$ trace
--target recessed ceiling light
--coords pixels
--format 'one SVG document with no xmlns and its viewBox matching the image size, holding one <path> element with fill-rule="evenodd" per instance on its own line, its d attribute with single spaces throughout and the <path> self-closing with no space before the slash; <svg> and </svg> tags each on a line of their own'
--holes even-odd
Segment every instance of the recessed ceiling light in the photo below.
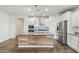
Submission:
<svg viewBox="0 0 79 59">
<path fill-rule="evenodd" d="M 31 8 L 29 8 L 28 11 L 31 11 Z"/>
<path fill-rule="evenodd" d="M 47 7 L 46 9 L 45 7 L 45 11 L 48 11 Z"/>
<path fill-rule="evenodd" d="M 43 14 L 43 16 L 46 16 L 46 14 Z"/>
</svg>

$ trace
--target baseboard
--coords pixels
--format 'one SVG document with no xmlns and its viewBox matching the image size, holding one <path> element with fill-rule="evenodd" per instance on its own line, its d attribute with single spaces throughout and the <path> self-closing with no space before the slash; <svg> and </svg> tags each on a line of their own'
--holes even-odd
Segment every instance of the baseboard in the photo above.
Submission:
<svg viewBox="0 0 79 59">
<path fill-rule="evenodd" d="M 75 50 L 67 44 L 67 46 L 77 53 L 79 53 L 79 52 Z"/>
<path fill-rule="evenodd" d="M 15 35 L 11 36 L 8 38 L 15 38 L 17 36 Z"/>
<path fill-rule="evenodd" d="M 7 37 L 3 39 L 0 40 L 0 44 L 1 43 L 12 38 L 15 38 L 17 36 L 10 36 L 8 37 Z"/>
<path fill-rule="evenodd" d="M 0 43 L 1 43 L 9 39 L 9 37 L 5 37 L 7 38 L 0 39 Z"/>
</svg>

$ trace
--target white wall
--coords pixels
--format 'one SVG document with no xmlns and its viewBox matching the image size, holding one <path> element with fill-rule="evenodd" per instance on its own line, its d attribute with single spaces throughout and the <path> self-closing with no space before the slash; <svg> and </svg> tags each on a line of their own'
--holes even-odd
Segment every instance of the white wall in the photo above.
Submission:
<svg viewBox="0 0 79 59">
<path fill-rule="evenodd" d="M 9 15 L 3 11 L 0 10 L 0 42 L 2 42 L 11 38 L 14 38 L 16 35 L 16 17 L 12 15 Z"/>
<path fill-rule="evenodd" d="M 25 15 L 10 15 L 10 37 L 12 37 L 12 38 L 21 33 L 19 33 L 20 31 L 21 30 L 23 30 L 23 33 L 25 28 L 26 30 L 26 27 L 23 27 L 26 26 L 26 22 L 25 21 L 25 26 L 23 23 L 21 26 L 19 19 L 20 18 L 25 18 Z M 22 28 L 20 29 L 19 30 L 19 27 Z"/>
<path fill-rule="evenodd" d="M 74 32 L 79 32 L 79 8 L 77 8 L 73 11 L 72 12 L 72 27 L 74 28 L 72 28 Z"/>
<path fill-rule="evenodd" d="M 16 17 L 15 17 L 11 15 L 10 14 L 9 21 L 9 29 L 10 35 L 9 33 L 10 38 L 14 38 L 16 35 Z"/>
<path fill-rule="evenodd" d="M 24 32 L 25 34 L 28 33 L 28 26 L 29 20 L 27 16 L 24 18 Z"/>
<path fill-rule="evenodd" d="M 11 38 L 15 38 L 16 36 L 17 35 L 18 35 L 16 31 L 17 30 L 16 26 L 18 23 L 17 18 L 21 16 L 11 15 L 9 15 L 3 11 L 0 10 L 0 42 L 2 42 Z"/>
<path fill-rule="evenodd" d="M 9 15 L 0 10 L 0 42 L 4 41 L 8 39 L 9 39 Z"/>
<path fill-rule="evenodd" d="M 24 20 L 22 19 L 16 19 L 16 33 L 17 35 L 25 33 L 24 32 Z"/>
<path fill-rule="evenodd" d="M 56 18 L 55 17 L 57 16 L 50 16 L 49 19 L 50 19 L 49 28 L 49 32 L 53 34 L 55 33 L 56 27 Z"/>
<path fill-rule="evenodd" d="M 49 27 L 50 33 L 54 34 L 54 39 L 57 39 L 56 31 L 57 29 L 57 24 L 60 20 L 60 15 L 59 14 L 51 16 L 50 16 L 49 20 L 50 19 Z"/>
</svg>

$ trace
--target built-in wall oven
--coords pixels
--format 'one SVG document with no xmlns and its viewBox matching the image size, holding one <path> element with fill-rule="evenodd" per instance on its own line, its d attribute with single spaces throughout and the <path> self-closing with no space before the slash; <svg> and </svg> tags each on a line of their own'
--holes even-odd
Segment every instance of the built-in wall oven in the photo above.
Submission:
<svg viewBox="0 0 79 59">
<path fill-rule="evenodd" d="M 34 25 L 28 25 L 28 32 L 34 32 Z"/>
</svg>

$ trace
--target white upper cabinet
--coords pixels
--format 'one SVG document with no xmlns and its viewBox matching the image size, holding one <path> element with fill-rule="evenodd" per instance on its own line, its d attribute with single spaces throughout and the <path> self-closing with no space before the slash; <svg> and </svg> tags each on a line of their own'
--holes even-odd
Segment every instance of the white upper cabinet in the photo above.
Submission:
<svg viewBox="0 0 79 59">
<path fill-rule="evenodd" d="M 72 14 L 72 22 L 71 20 L 72 24 L 72 28 L 73 27 L 77 25 L 76 22 L 75 16 L 76 15 Z"/>
<path fill-rule="evenodd" d="M 40 26 L 38 25 L 40 24 L 44 24 L 42 25 L 48 26 L 49 24 L 49 17 L 29 17 L 28 20 L 28 25 Z"/>
<path fill-rule="evenodd" d="M 72 27 L 76 27 L 75 28 L 79 27 L 79 11 L 75 11 L 77 12 L 73 12 L 72 15 Z"/>
<path fill-rule="evenodd" d="M 40 23 L 44 25 L 44 26 L 48 26 L 49 24 L 49 18 L 47 17 L 41 17 L 40 19 L 39 17 L 38 23 Z"/>
<path fill-rule="evenodd" d="M 37 25 L 38 21 L 36 20 L 39 20 L 35 17 L 29 17 L 28 24 L 31 25 Z"/>
</svg>

